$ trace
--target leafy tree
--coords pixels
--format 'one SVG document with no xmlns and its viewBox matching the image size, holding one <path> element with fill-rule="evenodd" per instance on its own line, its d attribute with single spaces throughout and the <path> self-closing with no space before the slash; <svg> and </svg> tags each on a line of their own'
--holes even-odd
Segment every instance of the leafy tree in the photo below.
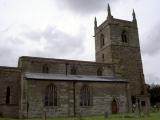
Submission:
<svg viewBox="0 0 160 120">
<path fill-rule="evenodd" d="M 150 94 L 150 98 L 151 104 L 152 106 L 158 104 L 156 103 L 160 103 L 160 85 L 156 84 L 158 85 L 153 84 L 151 85 L 150 85 L 148 90 Z"/>
</svg>

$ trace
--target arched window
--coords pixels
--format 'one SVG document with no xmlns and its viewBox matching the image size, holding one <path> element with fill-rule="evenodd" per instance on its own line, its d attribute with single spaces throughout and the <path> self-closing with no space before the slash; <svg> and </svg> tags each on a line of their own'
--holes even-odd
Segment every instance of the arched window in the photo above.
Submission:
<svg viewBox="0 0 160 120">
<path fill-rule="evenodd" d="M 72 66 L 71 69 L 71 73 L 72 75 L 76 75 L 77 73 L 77 68 L 74 66 Z"/>
<path fill-rule="evenodd" d="M 43 64 L 42 71 L 44 73 L 49 73 L 49 69 L 46 63 L 44 66 Z"/>
<path fill-rule="evenodd" d="M 122 42 L 127 43 L 128 43 L 128 35 L 126 31 L 123 31 L 121 35 L 122 41 Z"/>
<path fill-rule="evenodd" d="M 10 87 L 7 87 L 6 94 L 6 104 L 10 104 Z"/>
<path fill-rule="evenodd" d="M 91 105 L 91 101 L 90 96 L 91 98 L 90 91 L 90 90 L 88 86 L 83 86 L 80 91 L 80 106 L 90 106 Z"/>
<path fill-rule="evenodd" d="M 102 76 L 102 72 L 103 74 L 102 69 L 101 67 L 97 69 L 97 76 Z"/>
<path fill-rule="evenodd" d="M 57 106 L 57 89 L 55 85 L 51 84 L 46 87 L 45 98 L 45 106 Z"/>
<path fill-rule="evenodd" d="M 105 45 L 104 34 L 101 34 L 100 39 L 100 47 L 103 47 Z"/>
</svg>

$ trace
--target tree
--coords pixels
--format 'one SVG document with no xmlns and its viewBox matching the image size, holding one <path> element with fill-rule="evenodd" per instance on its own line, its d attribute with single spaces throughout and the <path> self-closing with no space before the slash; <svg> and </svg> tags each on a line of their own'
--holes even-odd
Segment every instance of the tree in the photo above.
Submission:
<svg viewBox="0 0 160 120">
<path fill-rule="evenodd" d="M 151 86 L 150 84 L 149 90 L 148 90 L 150 94 L 150 98 L 151 104 L 152 106 L 157 104 L 160 103 L 160 85 L 156 84 L 157 85 L 153 84 Z"/>
</svg>

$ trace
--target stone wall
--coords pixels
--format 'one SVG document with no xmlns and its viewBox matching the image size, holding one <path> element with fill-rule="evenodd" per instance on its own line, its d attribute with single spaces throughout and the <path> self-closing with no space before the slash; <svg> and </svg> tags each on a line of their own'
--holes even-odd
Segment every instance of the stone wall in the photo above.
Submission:
<svg viewBox="0 0 160 120">
<path fill-rule="evenodd" d="M 20 70 L 18 68 L 8 67 L 0 67 L 0 116 L 14 117 L 18 117 L 19 113 L 19 109 L 20 95 Z M 9 101 L 9 103 L 6 103 L 7 95 L 7 90 L 8 86 L 10 88 Z"/>
<path fill-rule="evenodd" d="M 110 36 L 111 44 L 114 45 L 120 45 L 125 46 L 136 47 L 140 48 L 139 43 L 139 38 L 137 25 L 136 23 L 123 20 L 114 19 L 113 21 L 114 22 L 110 24 Z M 123 31 L 126 31 L 127 32 L 127 36 L 128 42 L 126 43 L 122 42 L 122 38 L 121 36 Z"/>
<path fill-rule="evenodd" d="M 67 74 L 71 74 L 71 69 L 73 66 L 77 69 L 77 73 L 75 74 L 82 75 L 97 75 L 97 70 L 100 68 L 102 68 L 103 72 L 103 75 L 109 75 L 109 76 L 113 75 L 113 65 L 111 64 L 98 63 L 94 62 L 82 61 L 66 60 L 58 59 L 40 58 L 32 57 L 21 57 L 19 60 L 19 67 L 21 67 L 23 72 L 29 72 L 38 73 L 42 73 L 42 71 L 43 65 L 47 65 L 49 70 L 49 73 L 60 74 L 66 74 L 66 70 L 67 72 Z"/>
<path fill-rule="evenodd" d="M 132 95 L 136 95 L 141 94 L 142 91 L 145 92 L 144 89 L 144 85 L 145 85 L 143 72 L 141 60 L 140 55 L 139 49 L 137 48 L 132 47 L 112 46 L 113 57 L 113 61 L 115 64 L 115 74 L 119 74 L 123 77 L 127 79 L 128 79 L 131 84 L 130 86 L 131 92 Z"/>
<path fill-rule="evenodd" d="M 119 76 L 126 79 L 130 82 L 131 95 L 133 96 L 147 92 L 146 91 L 145 86 L 145 82 L 143 72 L 143 68 L 142 64 L 140 47 L 139 42 L 139 38 L 137 25 L 136 21 L 129 21 L 112 18 L 113 19 L 107 20 L 100 25 L 95 31 L 96 51 L 96 61 L 100 62 L 109 63 L 113 64 L 114 65 L 113 72 L 114 70 L 114 75 Z M 105 45 L 102 47 L 100 47 L 100 34 L 104 34 L 105 38 Z M 127 35 L 127 42 L 123 42 L 122 40 L 122 36 L 121 36 L 123 31 L 126 31 Z M 102 54 L 104 54 L 104 61 L 102 61 Z"/>
<path fill-rule="evenodd" d="M 45 110 L 48 117 L 49 116 L 72 116 L 77 113 L 83 115 L 97 115 L 104 114 L 105 111 L 111 113 L 111 104 L 114 98 L 115 99 L 116 99 L 118 106 L 118 112 L 122 113 L 128 111 L 127 87 L 127 83 L 97 82 L 79 82 L 73 83 L 73 82 L 52 81 L 32 80 L 27 80 L 28 85 L 27 90 L 28 94 L 28 98 L 29 108 L 28 113 L 29 117 L 41 117 L 44 113 Z M 48 107 L 44 106 L 44 96 L 46 87 L 52 83 L 57 87 L 58 101 L 58 106 L 54 107 L 52 106 Z M 80 90 L 83 85 L 88 85 L 91 90 L 92 94 L 91 96 L 92 104 L 91 106 L 85 107 L 80 106 Z M 74 85 L 75 84 L 75 110 L 74 107 Z M 26 111 L 25 109 L 24 112 Z"/>
</svg>

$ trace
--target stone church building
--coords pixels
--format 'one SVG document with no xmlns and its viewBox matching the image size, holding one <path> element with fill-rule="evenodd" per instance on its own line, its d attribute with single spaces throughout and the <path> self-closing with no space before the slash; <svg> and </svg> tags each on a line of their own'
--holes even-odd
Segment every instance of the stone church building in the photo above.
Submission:
<svg viewBox="0 0 160 120">
<path fill-rule="evenodd" d="M 86 115 L 101 115 L 106 112 L 110 113 L 121 113 L 132 112 L 133 104 L 137 104 L 140 109 L 143 108 L 147 109 L 149 105 L 149 101 L 144 78 L 138 32 L 136 16 L 133 10 L 133 21 L 128 21 L 114 18 L 111 13 L 109 5 L 108 6 L 108 15 L 105 21 L 101 25 L 97 26 L 96 17 L 94 24 L 95 50 L 96 62 L 89 61 L 67 60 L 63 59 L 45 58 L 23 56 L 19 58 L 17 67 L 8 67 L 0 66 L 0 116 L 15 117 L 41 117 L 45 112 L 48 117 L 61 116 L 76 116 L 77 114 Z"/>
</svg>

